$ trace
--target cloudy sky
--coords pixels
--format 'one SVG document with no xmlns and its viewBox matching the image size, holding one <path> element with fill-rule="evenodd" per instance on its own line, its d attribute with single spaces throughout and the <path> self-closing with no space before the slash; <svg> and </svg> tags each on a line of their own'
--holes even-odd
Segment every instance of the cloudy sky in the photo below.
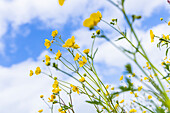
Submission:
<svg viewBox="0 0 170 113">
<path fill-rule="evenodd" d="M 46 54 L 50 54 L 46 49 L 44 45 L 45 38 L 52 39 L 51 34 L 52 31 L 57 29 L 64 40 L 71 37 L 73 34 L 76 38 L 76 42 L 80 45 L 82 50 L 90 47 L 91 43 L 90 37 L 93 32 L 83 27 L 83 20 L 89 17 L 90 14 L 99 11 L 101 11 L 104 20 L 110 22 L 112 18 L 118 18 L 118 24 L 122 28 L 128 28 L 121 13 L 106 0 L 66 0 L 65 4 L 61 7 L 58 3 L 58 0 L 0 0 L 0 107 L 0 113 L 35 113 L 42 108 L 48 112 L 47 106 L 39 99 L 39 95 L 43 94 L 48 97 L 51 90 L 51 84 L 54 82 L 45 76 L 29 77 L 29 70 L 34 69 L 38 66 L 42 66 L 42 60 Z M 166 0 L 126 0 L 125 5 L 128 15 L 136 14 L 142 16 L 141 21 L 136 21 L 135 26 L 145 49 L 148 53 L 152 53 L 150 57 L 154 63 L 160 63 L 165 56 L 163 51 L 155 49 L 156 43 L 150 44 L 149 31 L 151 29 L 159 36 L 164 33 L 166 35 L 169 33 L 170 29 L 165 23 L 160 21 L 160 17 L 164 18 L 164 20 L 170 21 L 170 4 L 168 4 Z M 99 39 L 96 43 L 96 47 L 99 47 L 99 51 L 96 57 L 96 66 L 104 82 L 111 84 L 115 83 L 121 75 L 124 69 L 123 67 L 129 60 L 107 42 Z M 78 113 L 87 113 L 85 106 L 90 108 L 88 112 L 93 113 L 93 107 L 88 106 L 81 98 L 75 95 L 77 98 L 75 99 L 76 109 Z M 101 22 L 99 24 L 111 39 L 118 38 L 117 34 L 106 25 Z M 59 73 L 59 77 L 68 81 L 73 81 L 69 78 L 65 77 Z M 121 42 L 122 46 L 127 44 L 125 42 Z"/>
</svg>

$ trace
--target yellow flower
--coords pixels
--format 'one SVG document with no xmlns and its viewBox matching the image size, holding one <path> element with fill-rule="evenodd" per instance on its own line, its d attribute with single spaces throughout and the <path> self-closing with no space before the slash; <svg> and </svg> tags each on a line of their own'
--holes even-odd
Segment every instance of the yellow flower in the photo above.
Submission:
<svg viewBox="0 0 170 113">
<path fill-rule="evenodd" d="M 73 47 L 73 49 L 77 49 L 80 48 L 78 44 L 74 44 Z"/>
<path fill-rule="evenodd" d="M 43 112 L 43 109 L 42 109 L 37 112 L 41 113 Z"/>
<path fill-rule="evenodd" d="M 106 85 L 106 89 L 110 88 L 109 87 L 109 85 Z"/>
<path fill-rule="evenodd" d="M 142 90 L 142 86 L 140 86 L 139 88 L 138 86 L 138 91 L 141 91 Z"/>
<path fill-rule="evenodd" d="M 160 18 L 161 22 L 163 19 L 164 18 Z"/>
<path fill-rule="evenodd" d="M 130 92 L 130 94 L 133 94 L 133 92 Z"/>
<path fill-rule="evenodd" d="M 82 57 L 83 61 L 79 61 L 79 67 L 80 67 L 84 66 L 87 62 L 87 60 L 84 56 Z"/>
<path fill-rule="evenodd" d="M 47 39 L 45 39 L 45 41 L 44 45 L 45 45 L 47 49 L 51 46 L 51 42 Z"/>
<path fill-rule="evenodd" d="M 132 77 L 135 77 L 135 73 L 134 74 L 133 72 Z"/>
<path fill-rule="evenodd" d="M 51 36 L 56 37 L 58 33 L 58 31 L 56 29 L 54 32 L 53 30 Z"/>
<path fill-rule="evenodd" d="M 42 72 L 41 71 L 40 67 L 37 67 L 35 71 L 35 74 L 38 75 Z"/>
<path fill-rule="evenodd" d="M 54 93 L 59 93 L 61 90 L 59 87 L 54 89 L 51 91 Z"/>
<path fill-rule="evenodd" d="M 168 23 L 168 26 L 170 26 L 170 20 Z"/>
<path fill-rule="evenodd" d="M 124 101 L 124 99 L 119 102 L 119 103 L 123 103 Z"/>
<path fill-rule="evenodd" d="M 53 102 L 56 97 L 55 95 L 51 95 L 51 98 L 47 98 L 50 100 L 47 102 Z"/>
<path fill-rule="evenodd" d="M 100 29 L 98 29 L 97 31 L 96 29 L 96 34 L 98 34 L 99 36 L 100 32 Z"/>
<path fill-rule="evenodd" d="M 101 13 L 99 11 L 96 13 L 92 13 L 90 16 L 90 18 L 85 19 L 83 23 L 83 26 L 87 27 L 92 28 L 98 24 L 98 21 L 99 23 L 102 17 Z"/>
<path fill-rule="evenodd" d="M 85 80 L 85 78 L 84 77 L 80 77 L 82 78 L 78 80 L 81 82 L 84 82 Z"/>
<path fill-rule="evenodd" d="M 154 42 L 154 35 L 152 30 L 150 30 L 150 32 L 151 42 Z"/>
<path fill-rule="evenodd" d="M 78 87 L 71 84 L 70 86 L 72 87 L 73 92 L 77 92 L 79 95 L 79 88 Z"/>
<path fill-rule="evenodd" d="M 144 113 L 146 113 L 146 111 L 141 112 Z"/>
<path fill-rule="evenodd" d="M 149 67 L 149 63 L 147 61 L 146 63 L 146 67 Z"/>
<path fill-rule="evenodd" d="M 116 97 L 120 96 L 118 95 L 120 94 L 116 94 Z"/>
<path fill-rule="evenodd" d="M 80 55 L 77 53 L 74 59 L 74 61 L 77 61 L 79 59 Z"/>
<path fill-rule="evenodd" d="M 147 80 L 149 78 L 145 77 L 144 76 L 144 80 Z"/>
<path fill-rule="evenodd" d="M 67 47 L 70 48 L 74 46 L 75 42 L 75 37 L 73 36 L 72 35 L 71 39 L 68 39 L 63 46 L 63 47 Z"/>
<path fill-rule="evenodd" d="M 60 108 L 57 110 L 61 113 L 66 113 L 66 109 L 64 112 L 62 108 Z"/>
<path fill-rule="evenodd" d="M 114 90 L 114 87 L 112 87 L 111 90 Z"/>
<path fill-rule="evenodd" d="M 128 112 L 132 113 L 130 112 L 137 112 L 137 110 L 135 109 L 132 109 Z"/>
<path fill-rule="evenodd" d="M 85 49 L 83 52 L 86 54 L 88 54 L 90 50 L 91 49 Z"/>
<path fill-rule="evenodd" d="M 123 74 L 120 78 L 120 81 L 123 80 Z"/>
<path fill-rule="evenodd" d="M 45 61 L 48 62 L 52 59 L 47 55 L 45 55 L 46 59 Z"/>
<path fill-rule="evenodd" d="M 56 54 L 55 60 L 58 60 L 61 56 L 62 55 L 59 49 L 58 52 Z"/>
<path fill-rule="evenodd" d="M 45 95 L 40 95 L 40 98 L 43 98 L 44 96 Z"/>
<path fill-rule="evenodd" d="M 150 95 L 149 94 L 148 99 L 152 99 L 152 96 Z"/>
<path fill-rule="evenodd" d="M 34 74 L 32 70 L 30 70 L 30 74 L 28 75 L 32 76 Z"/>
<path fill-rule="evenodd" d="M 64 6 L 63 5 L 65 1 L 66 0 L 58 0 L 60 6 Z"/>
<path fill-rule="evenodd" d="M 119 105 L 117 104 L 116 104 L 115 107 L 116 110 Z"/>
<path fill-rule="evenodd" d="M 166 38 L 166 40 L 169 40 L 169 35 L 167 35 Z"/>
<path fill-rule="evenodd" d="M 135 97 L 138 97 L 137 93 L 135 93 Z"/>
</svg>

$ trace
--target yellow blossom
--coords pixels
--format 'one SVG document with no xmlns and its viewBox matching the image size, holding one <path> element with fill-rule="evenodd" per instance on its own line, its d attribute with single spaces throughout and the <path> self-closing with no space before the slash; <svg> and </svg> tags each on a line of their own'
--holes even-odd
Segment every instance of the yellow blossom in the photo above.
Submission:
<svg viewBox="0 0 170 113">
<path fill-rule="evenodd" d="M 85 21 L 84 19 L 83 26 L 87 27 L 92 28 L 98 24 L 98 21 L 99 23 L 102 17 L 101 13 L 99 11 L 96 13 L 92 13 L 90 16 L 90 18 L 87 18 Z"/>
<path fill-rule="evenodd" d="M 110 88 L 109 87 L 109 85 L 106 85 L 106 89 Z"/>
<path fill-rule="evenodd" d="M 152 96 L 150 95 L 149 94 L 148 99 L 152 99 Z"/>
<path fill-rule="evenodd" d="M 154 35 L 152 30 L 150 30 L 150 32 L 151 42 L 154 42 Z"/>
<path fill-rule="evenodd" d="M 43 109 L 42 109 L 37 112 L 41 113 L 43 112 Z"/>
<path fill-rule="evenodd" d="M 77 53 L 74 59 L 74 61 L 77 61 L 80 57 L 81 56 Z"/>
<path fill-rule="evenodd" d="M 73 49 L 77 49 L 80 48 L 78 44 L 74 44 L 73 47 Z"/>
<path fill-rule="evenodd" d="M 47 102 L 53 102 L 56 97 L 55 95 L 51 95 L 51 98 L 47 98 L 50 100 Z"/>
<path fill-rule="evenodd" d="M 54 93 L 59 93 L 61 90 L 59 87 L 54 89 L 51 91 Z"/>
<path fill-rule="evenodd" d="M 147 80 L 149 78 L 145 77 L 144 76 L 144 80 Z"/>
<path fill-rule="evenodd" d="M 56 37 L 58 33 L 58 31 L 56 29 L 54 32 L 53 30 L 51 36 Z"/>
<path fill-rule="evenodd" d="M 170 20 L 168 23 L 168 26 L 170 26 Z"/>
<path fill-rule="evenodd" d="M 71 39 L 68 39 L 63 46 L 63 47 L 67 47 L 70 48 L 74 46 L 75 42 L 75 37 L 73 36 L 72 35 Z"/>
<path fill-rule="evenodd" d="M 84 77 L 80 77 L 82 78 L 78 80 L 81 82 L 84 82 L 85 80 L 85 78 Z"/>
<path fill-rule="evenodd" d="M 119 103 L 123 103 L 124 101 L 124 99 L 119 102 Z"/>
<path fill-rule="evenodd" d="M 130 94 L 133 94 L 133 92 L 130 92 Z"/>
<path fill-rule="evenodd" d="M 135 93 L 135 97 L 138 97 L 137 93 Z"/>
<path fill-rule="evenodd" d="M 135 73 L 134 74 L 133 72 L 132 77 L 135 77 Z"/>
<path fill-rule="evenodd" d="M 58 60 L 61 56 L 62 55 L 59 49 L 58 52 L 57 51 L 55 59 Z"/>
<path fill-rule="evenodd" d="M 80 67 L 84 66 L 87 62 L 87 60 L 84 56 L 82 57 L 83 61 L 79 61 L 79 67 Z"/>
<path fill-rule="evenodd" d="M 164 18 L 160 18 L 161 22 L 163 19 Z"/>
<path fill-rule="evenodd" d="M 123 74 L 120 78 L 120 81 L 123 80 Z"/>
<path fill-rule="evenodd" d="M 52 59 L 47 55 L 45 55 L 46 58 L 45 61 L 48 62 Z"/>
<path fill-rule="evenodd" d="M 97 31 L 96 29 L 96 34 L 98 34 L 99 36 L 100 32 L 100 29 L 98 29 Z"/>
<path fill-rule="evenodd" d="M 128 112 L 132 113 L 130 112 L 137 112 L 137 110 L 135 109 L 132 109 Z"/>
<path fill-rule="evenodd" d="M 51 46 L 51 42 L 47 39 L 45 39 L 45 41 L 44 45 L 45 45 L 47 49 Z"/>
<path fill-rule="evenodd" d="M 119 105 L 117 104 L 116 104 L 115 107 L 116 110 Z"/>
<path fill-rule="evenodd" d="M 141 112 L 144 113 L 146 113 L 146 111 Z"/>
<path fill-rule="evenodd" d="M 30 70 L 30 74 L 28 75 L 32 76 L 34 74 L 32 70 Z"/>
<path fill-rule="evenodd" d="M 62 111 L 64 110 L 61 108 L 60 108 L 57 110 L 61 113 L 66 113 L 66 110 Z"/>
<path fill-rule="evenodd" d="M 44 96 L 45 95 L 40 95 L 40 98 L 43 98 Z"/>
<path fill-rule="evenodd" d="M 90 50 L 91 49 L 85 49 L 83 52 L 86 54 L 88 54 Z"/>
<path fill-rule="evenodd" d="M 63 5 L 65 1 L 66 0 L 58 0 L 60 6 L 64 6 Z"/>
<path fill-rule="evenodd" d="M 116 97 L 120 96 L 118 95 L 120 94 L 116 94 Z"/>
<path fill-rule="evenodd" d="M 111 90 L 114 90 L 114 87 L 112 87 Z"/>
<path fill-rule="evenodd" d="M 79 95 L 79 88 L 78 87 L 71 84 L 70 86 L 72 87 L 73 92 L 77 92 Z"/>
<path fill-rule="evenodd" d="M 141 85 L 139 88 L 138 86 L 138 91 L 141 91 L 142 87 Z"/>
<path fill-rule="evenodd" d="M 35 71 L 35 74 L 38 75 L 42 72 L 41 71 L 40 67 L 37 67 Z"/>
<path fill-rule="evenodd" d="M 146 63 L 146 67 L 149 67 L 149 63 L 147 61 Z"/>
</svg>

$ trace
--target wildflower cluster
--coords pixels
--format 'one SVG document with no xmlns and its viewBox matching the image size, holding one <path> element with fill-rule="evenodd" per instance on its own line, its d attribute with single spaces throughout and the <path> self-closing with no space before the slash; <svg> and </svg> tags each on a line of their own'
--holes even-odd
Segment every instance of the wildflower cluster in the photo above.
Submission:
<svg viewBox="0 0 170 113">
<path fill-rule="evenodd" d="M 130 39 L 125 31 L 121 30 L 117 22 L 117 19 L 112 19 L 110 23 L 102 19 L 102 14 L 98 10 L 97 13 L 92 13 L 89 18 L 85 19 L 83 23 L 84 27 L 87 27 L 94 30 L 94 32 L 91 37 L 92 43 L 91 47 L 83 49 L 76 42 L 76 36 L 72 36 L 66 40 L 60 34 L 57 30 L 52 31 L 52 39 L 46 39 L 44 44 L 46 48 L 50 50 L 53 56 L 45 55 L 43 62 L 48 69 L 52 68 L 75 80 L 77 82 L 71 83 L 61 80 L 59 76 L 56 76 L 51 73 L 51 71 L 47 72 L 42 72 L 39 66 L 35 69 L 35 75 L 44 74 L 53 80 L 52 86 L 52 90 L 47 102 L 44 95 L 40 95 L 40 97 L 48 106 L 51 110 L 52 113 L 55 108 L 55 106 L 59 106 L 58 112 L 63 113 L 75 113 L 75 110 L 73 108 L 72 97 L 72 93 L 79 95 L 85 95 L 90 99 L 85 102 L 93 105 L 98 113 L 106 112 L 111 113 L 123 113 L 128 112 L 132 113 L 137 112 L 147 113 L 162 112 L 166 112 L 170 111 L 169 86 L 165 87 L 163 83 L 170 84 L 170 60 L 168 54 L 169 45 L 170 40 L 169 38 L 169 34 L 164 35 L 164 34 L 160 37 L 155 35 L 151 29 L 150 32 L 151 43 L 155 42 L 155 38 L 159 39 L 158 47 L 165 45 L 167 46 L 166 57 L 161 64 L 167 75 L 166 76 L 151 62 L 144 49 L 133 27 L 133 23 L 138 19 L 143 18 L 140 16 L 132 15 L 131 18 L 127 15 L 125 11 L 124 4 L 125 0 L 120 0 L 122 1 L 117 3 L 110 1 L 110 2 L 121 11 L 126 20 L 128 25 L 131 32 L 134 36 L 133 40 Z M 116 87 L 111 84 L 104 84 L 100 78 L 100 74 L 96 70 L 94 63 L 95 56 L 99 48 L 94 48 L 95 40 L 100 38 L 103 38 L 120 51 L 126 56 L 139 68 L 142 73 L 135 72 L 130 64 L 125 65 L 125 70 L 124 74 L 120 76 L 119 80 L 121 85 L 118 87 Z M 120 37 L 115 41 L 125 40 L 129 43 L 133 50 L 115 44 L 110 38 L 106 36 L 104 30 L 100 29 L 96 29 L 96 27 L 100 21 L 111 27 L 115 32 L 119 33 Z M 68 105 L 62 98 L 61 94 L 62 92 L 68 95 L 70 99 Z M 136 56 L 139 55 L 146 61 L 146 65 L 142 66 L 139 63 L 140 59 Z M 59 0 L 59 4 L 62 6 L 64 4 L 64 0 Z M 53 45 L 59 47 L 59 50 L 52 49 Z M 30 76 L 34 76 L 34 72 L 30 70 Z M 124 94 L 128 96 L 128 98 L 124 98 Z M 43 112 L 43 108 L 37 112 Z M 163 22 L 163 17 L 159 19 Z M 167 22 L 169 26 L 170 22 Z"/>
</svg>

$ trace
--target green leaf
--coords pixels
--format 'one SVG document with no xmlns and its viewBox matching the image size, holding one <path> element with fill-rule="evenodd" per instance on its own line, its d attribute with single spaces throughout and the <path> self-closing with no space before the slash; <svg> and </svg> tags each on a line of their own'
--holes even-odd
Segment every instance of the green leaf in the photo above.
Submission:
<svg viewBox="0 0 170 113">
<path fill-rule="evenodd" d="M 170 48 L 170 46 L 166 51 L 166 57 L 168 53 L 168 52 Z"/>
<path fill-rule="evenodd" d="M 128 74 L 133 74 L 132 71 L 131 63 L 130 65 L 129 63 L 125 65 L 127 75 Z"/>
<path fill-rule="evenodd" d="M 85 101 L 88 103 L 97 105 L 101 105 L 101 103 L 95 100 L 91 101 Z"/>
</svg>

